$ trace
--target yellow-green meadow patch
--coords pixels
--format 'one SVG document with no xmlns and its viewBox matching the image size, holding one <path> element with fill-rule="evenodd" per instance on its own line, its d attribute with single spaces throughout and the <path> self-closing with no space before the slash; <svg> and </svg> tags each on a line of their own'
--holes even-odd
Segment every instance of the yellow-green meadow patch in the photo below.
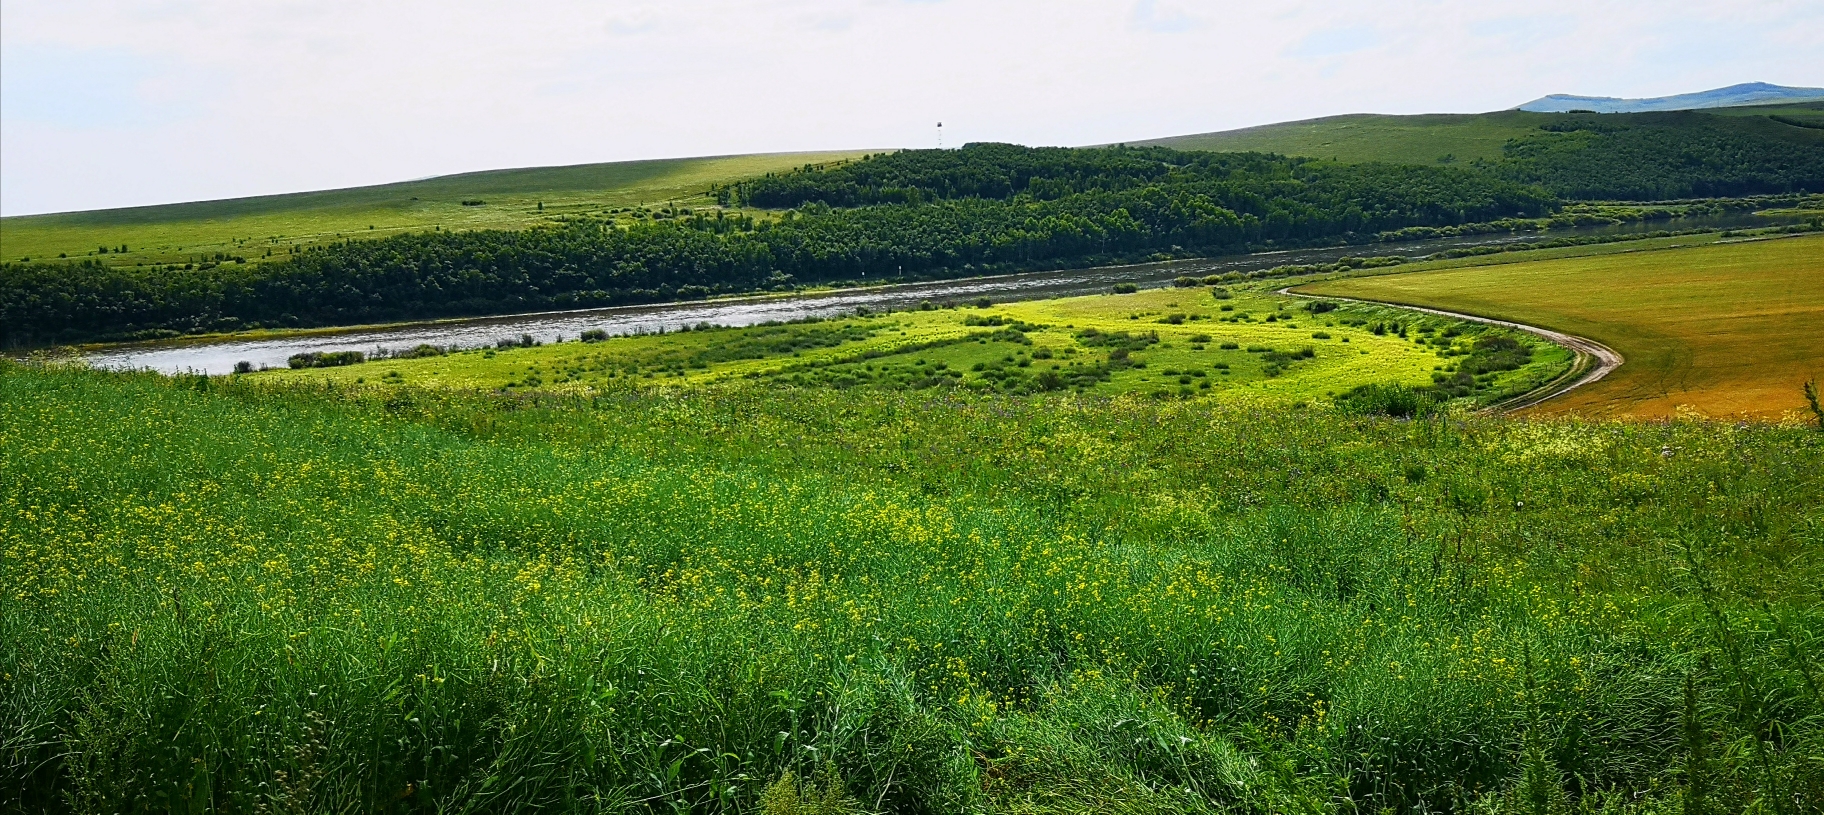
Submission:
<svg viewBox="0 0 1824 815">
<path fill-rule="evenodd" d="M 529 347 L 511 346 L 260 374 L 270 379 L 488 389 L 582 389 L 611 386 L 690 386 L 738 383 L 812 387 L 914 389 L 945 386 L 1008 393 L 1052 391 L 1182 397 L 1224 395 L 1276 402 L 1322 400 L 1368 384 L 1430 385 L 1450 373 L 1484 327 L 1379 306 L 1343 305 L 1335 310 L 1254 288 L 1196 287 L 886 313 L 832 320 L 735 328 L 706 327 L 681 332 Z M 1527 365 L 1486 377 L 1482 396 L 1521 392 L 1549 380 L 1570 363 L 1569 352 L 1514 331 L 1531 354 Z"/>
</svg>

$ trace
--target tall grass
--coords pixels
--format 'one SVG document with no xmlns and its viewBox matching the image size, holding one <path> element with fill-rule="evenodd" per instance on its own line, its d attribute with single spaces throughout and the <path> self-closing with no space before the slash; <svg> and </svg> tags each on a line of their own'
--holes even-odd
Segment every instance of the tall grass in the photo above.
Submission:
<svg viewBox="0 0 1824 815">
<path fill-rule="evenodd" d="M 1824 802 L 1824 701 L 1818 697 L 1824 438 L 1806 429 L 1693 422 L 1615 424 L 1451 418 L 1401 421 L 1297 410 L 1077 398 L 743 390 L 549 397 L 287 387 L 6 366 L 0 375 L 0 781 L 22 811 L 1163 811 L 1685 811 L 1687 789 L 1700 807 L 1798 813 Z"/>
</svg>

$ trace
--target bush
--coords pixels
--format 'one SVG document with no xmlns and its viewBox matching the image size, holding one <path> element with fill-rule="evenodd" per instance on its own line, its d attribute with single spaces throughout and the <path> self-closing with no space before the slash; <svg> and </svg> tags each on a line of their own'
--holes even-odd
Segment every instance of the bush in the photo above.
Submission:
<svg viewBox="0 0 1824 815">
<path fill-rule="evenodd" d="M 1405 418 L 1411 418 L 1421 414 L 1429 404 L 1429 399 L 1419 391 L 1404 385 L 1394 384 L 1370 384 L 1354 388 L 1336 399 L 1337 406 L 1346 412 L 1358 415 L 1375 415 Z"/>
<path fill-rule="evenodd" d="M 1133 283 L 1118 283 L 1113 285 L 1112 292 L 1116 294 L 1129 294 L 1138 292 L 1138 286 Z"/>
<path fill-rule="evenodd" d="M 287 361 L 290 368 L 295 369 L 337 367 L 361 363 L 365 361 L 365 355 L 359 351 L 340 351 L 338 352 L 306 352 L 290 356 Z"/>
<path fill-rule="evenodd" d="M 580 341 L 587 343 L 603 341 L 607 339 L 608 335 L 605 329 L 596 328 L 583 331 L 579 336 Z"/>
</svg>

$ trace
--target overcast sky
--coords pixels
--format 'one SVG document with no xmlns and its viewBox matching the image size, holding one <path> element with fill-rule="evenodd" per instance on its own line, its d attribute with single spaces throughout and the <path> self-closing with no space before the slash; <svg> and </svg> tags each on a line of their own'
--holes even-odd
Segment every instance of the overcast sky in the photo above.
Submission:
<svg viewBox="0 0 1824 815">
<path fill-rule="evenodd" d="M 1471 112 L 1507 108 L 1549 93 L 1652 97 L 1749 81 L 1824 86 L 1824 4 L 1814 0 L 1587 0 L 1352 2 L 1137 0 L 662 0 L 472 2 L 468 0 L 0 0 L 0 213 L 14 215 L 351 186 L 490 168 L 770 151 L 934 146 L 940 120 L 946 145 L 988 140 L 1040 145 L 1078 145 L 1210 131 L 1349 112 Z"/>
</svg>

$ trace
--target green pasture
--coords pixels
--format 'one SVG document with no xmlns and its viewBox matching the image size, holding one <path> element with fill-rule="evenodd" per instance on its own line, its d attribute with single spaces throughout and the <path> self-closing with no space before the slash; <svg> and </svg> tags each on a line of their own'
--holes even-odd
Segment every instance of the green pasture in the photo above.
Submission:
<svg viewBox="0 0 1824 815">
<path fill-rule="evenodd" d="M 1353 114 L 1266 125 L 1236 130 L 1153 139 L 1131 143 L 1187 150 L 1267 152 L 1356 163 L 1374 161 L 1413 164 L 1465 164 L 1478 159 L 1493 161 L 1502 158 L 1506 141 L 1535 132 L 1542 125 L 1563 119 L 1566 115 L 1510 110 L 1475 114 L 1432 114 L 1410 115 Z M 1704 114 L 1738 117 L 1764 117 L 1778 114 L 1803 121 L 1824 123 L 1824 104 L 1807 104 L 1708 109 Z M 1780 126 L 1769 121 L 1763 126 L 1776 131 Z"/>
<path fill-rule="evenodd" d="M 1238 402 L 854 388 L 602 389 L 497 393 L 113 373 L 0 364 L 0 797 L 21 811 L 1012 813 L 1807 813 L 1824 801 L 1824 702 L 1818 697 L 1824 436 L 1807 428 L 1698 422 L 1612 423 L 1461 416 L 1401 421 Z"/>
<path fill-rule="evenodd" d="M 1398 272 L 1317 282 L 1299 291 L 1440 308 L 1539 325 L 1593 338 L 1619 351 L 1628 361 L 1608 378 L 1541 406 L 1545 410 L 1662 418 L 1688 407 L 1714 416 L 1743 415 L 1772 419 L 1805 409 L 1800 385 L 1824 372 L 1824 238 L 1808 236 L 1745 239 L 1714 236 L 1611 245 L 1609 252 L 1520 263 L 1530 252 L 1401 267 Z"/>
<path fill-rule="evenodd" d="M 662 335 L 634 336 L 524 348 L 473 349 L 445 355 L 375 361 L 350 366 L 266 372 L 259 379 L 480 389 L 590 389 L 626 384 L 638 387 L 759 384 L 777 386 L 904 389 L 945 388 L 1006 392 L 1060 390 L 1111 396 L 1121 394 L 1180 397 L 1221 395 L 1278 403 L 1325 399 L 1366 384 L 1429 385 L 1435 373 L 1449 372 L 1485 329 L 1456 321 L 1374 306 L 1349 306 L 1314 315 L 1303 300 L 1281 296 L 1257 286 L 1230 290 L 1201 286 L 979 306 L 969 303 L 803 324 L 693 330 Z M 1532 349 L 1532 362 L 1518 370 L 1489 376 L 1486 397 L 1525 391 L 1554 377 L 1571 363 L 1569 352 L 1513 331 Z"/>
<path fill-rule="evenodd" d="M 288 253 L 320 243 L 440 229 L 520 228 L 573 215 L 601 215 L 615 209 L 704 206 L 710 186 L 759 175 L 861 156 L 861 151 L 817 153 L 761 154 L 486 171 L 368 187 L 212 201 L 0 219 L 0 259 L 93 258 L 116 266 L 200 262 L 239 258 L 249 262 L 283 258 Z"/>
<path fill-rule="evenodd" d="M 1558 114 L 1540 114 L 1518 111 L 1479 114 L 1432 114 L 1408 116 L 1373 114 L 1354 114 L 1267 125 L 1237 130 L 1149 140 L 1137 143 L 1189 150 L 1270 152 L 1285 155 L 1330 159 L 1351 163 L 1374 161 L 1433 165 L 1448 156 L 1455 162 L 1501 158 L 1504 143 L 1536 129 L 1542 123 L 1558 118 Z"/>
</svg>

